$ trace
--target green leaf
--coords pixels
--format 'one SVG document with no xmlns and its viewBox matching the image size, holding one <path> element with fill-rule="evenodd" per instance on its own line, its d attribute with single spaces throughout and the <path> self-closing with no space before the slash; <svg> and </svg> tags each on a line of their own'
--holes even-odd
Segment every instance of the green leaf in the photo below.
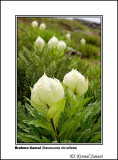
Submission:
<svg viewBox="0 0 118 160">
<path fill-rule="evenodd" d="M 34 112 L 34 107 L 33 109 L 30 105 L 26 104 L 25 105 L 31 116 L 35 117 L 33 118 L 37 118 L 37 117 Z"/>
<path fill-rule="evenodd" d="M 50 142 L 46 137 L 42 136 L 42 143 L 50 143 Z"/>
<path fill-rule="evenodd" d="M 30 87 L 30 91 L 32 92 L 32 87 Z"/>
<path fill-rule="evenodd" d="M 72 95 L 71 98 L 70 102 L 71 108 L 71 116 L 76 113 L 76 101 L 74 99 L 74 95 Z"/>
<path fill-rule="evenodd" d="M 84 130 L 87 128 L 93 127 L 92 126 L 93 124 L 97 118 L 100 113 L 100 102 L 95 102 L 97 103 L 90 104 L 86 107 L 85 107 L 81 113 L 80 120 L 81 125 L 81 129 Z"/>
<path fill-rule="evenodd" d="M 44 120 L 32 120 L 34 121 L 24 120 L 23 122 L 29 125 L 34 125 L 35 127 L 39 127 L 43 129 L 46 129 L 47 131 L 51 131 L 50 132 L 55 139 L 55 133 L 52 127 L 51 123 L 43 119 Z"/>
<path fill-rule="evenodd" d="M 91 137 L 90 143 L 97 143 L 95 142 L 101 139 L 101 133 L 99 131 L 92 139 Z"/>
<path fill-rule="evenodd" d="M 65 120 L 66 122 L 69 117 L 65 112 L 61 112 L 58 123 L 57 130 L 60 132 L 65 122 Z"/>
<path fill-rule="evenodd" d="M 24 125 L 22 124 L 17 124 L 18 127 L 24 131 L 28 133 L 31 131 Z"/>
<path fill-rule="evenodd" d="M 82 112 L 80 111 L 83 110 L 84 105 L 92 98 L 90 98 L 89 97 L 78 101 L 77 106 L 76 104 L 76 108 L 78 108 L 78 112 Z"/>
<path fill-rule="evenodd" d="M 60 115 L 63 110 L 65 106 L 66 99 L 64 98 L 61 104 L 53 118 L 54 123 L 55 127 L 56 128 L 57 128 L 58 122 Z"/>
<path fill-rule="evenodd" d="M 46 129 L 50 131 L 52 131 L 52 128 L 51 123 L 50 123 L 46 121 L 38 120 L 28 121 L 30 120 L 24 120 L 23 122 L 28 124 L 29 125 L 35 125 L 35 127 L 42 127 L 40 128 Z"/>
<path fill-rule="evenodd" d="M 94 125 L 91 131 L 91 137 L 93 137 L 95 133 L 95 132 L 99 132 L 101 129 L 101 117 L 99 117 L 98 122 L 94 124 Z"/>
<path fill-rule="evenodd" d="M 41 143 L 41 139 L 39 137 L 25 133 L 18 132 L 18 136 L 17 134 L 18 140 L 19 138 L 22 142 L 29 143 L 34 143 L 38 142 Z"/>
<path fill-rule="evenodd" d="M 46 105 L 44 106 L 40 106 L 33 101 L 32 100 L 32 105 L 37 111 L 42 112 L 45 116 L 47 113 L 47 111 L 48 109 Z"/>
<path fill-rule="evenodd" d="M 27 102 L 29 102 L 31 105 L 31 100 L 28 98 L 24 96 L 23 96 Z"/>
<path fill-rule="evenodd" d="M 59 117 L 65 106 L 66 99 L 64 98 L 62 99 L 56 103 L 51 107 L 49 109 L 47 113 L 47 117 L 50 119 L 53 118 L 54 124 L 56 129 L 58 123 Z"/>
<path fill-rule="evenodd" d="M 64 111 L 70 118 L 71 116 L 71 110 L 72 109 L 68 108 L 67 104 L 64 109 Z"/>
<path fill-rule="evenodd" d="M 76 97 L 72 91 L 68 88 L 67 91 L 67 99 L 71 104 L 72 99 L 76 102 L 77 101 Z"/>
<path fill-rule="evenodd" d="M 67 92 L 68 88 L 67 85 L 64 89 L 64 97 L 66 97 Z"/>
<path fill-rule="evenodd" d="M 76 143 L 85 143 L 88 138 L 90 137 L 90 133 L 91 129 L 87 129 L 82 132 L 80 132 L 79 131 L 78 136 L 76 140 Z"/>
<path fill-rule="evenodd" d="M 62 129 L 59 134 L 59 137 L 61 137 L 61 140 L 70 139 L 73 134 L 74 134 L 76 130 L 80 125 L 79 120 L 80 122 L 79 118 L 80 114 L 76 113 L 78 114 L 76 114 L 67 120 L 64 124 Z"/>
<path fill-rule="evenodd" d="M 18 116 L 17 117 L 18 121 L 23 122 L 21 121 L 25 120 L 29 118 L 23 113 L 18 111 Z"/>
</svg>

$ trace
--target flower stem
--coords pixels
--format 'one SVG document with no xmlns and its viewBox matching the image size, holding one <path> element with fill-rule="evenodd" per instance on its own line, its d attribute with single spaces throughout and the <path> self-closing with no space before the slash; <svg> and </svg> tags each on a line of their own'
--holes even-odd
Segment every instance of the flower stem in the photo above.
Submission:
<svg viewBox="0 0 118 160">
<path fill-rule="evenodd" d="M 56 131 L 55 126 L 53 120 L 53 116 L 50 120 L 53 128 L 56 135 L 56 137 L 59 144 L 60 142 L 60 137 L 58 137 L 58 135 Z"/>
</svg>

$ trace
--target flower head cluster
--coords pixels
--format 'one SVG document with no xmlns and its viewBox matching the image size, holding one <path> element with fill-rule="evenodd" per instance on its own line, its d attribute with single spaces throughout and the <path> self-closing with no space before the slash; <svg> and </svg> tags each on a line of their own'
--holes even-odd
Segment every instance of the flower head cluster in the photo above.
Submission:
<svg viewBox="0 0 118 160">
<path fill-rule="evenodd" d="M 43 30 L 46 29 L 46 25 L 43 23 L 41 23 L 39 27 L 39 29 Z"/>
<path fill-rule="evenodd" d="M 45 44 L 44 40 L 39 36 L 36 40 L 35 42 L 35 46 L 39 49 L 42 50 Z"/>
<path fill-rule="evenodd" d="M 48 48 L 51 49 L 53 48 L 64 49 L 66 48 L 66 43 L 64 41 L 60 40 L 60 42 L 54 35 L 48 42 Z"/>
<path fill-rule="evenodd" d="M 83 37 L 80 42 L 81 42 L 82 45 L 85 45 L 86 43 L 86 41 Z"/>
<path fill-rule="evenodd" d="M 49 49 L 56 48 L 58 45 L 58 40 L 54 35 L 48 42 L 48 47 Z"/>
<path fill-rule="evenodd" d="M 71 38 L 71 34 L 69 33 L 66 34 L 66 39 L 70 40 Z"/>
<path fill-rule="evenodd" d="M 37 21 L 33 21 L 31 24 L 33 28 L 34 28 L 38 27 L 38 22 Z M 39 29 L 43 30 L 46 29 L 46 25 L 43 23 L 41 23 L 39 27 L 40 28 Z"/>
<path fill-rule="evenodd" d="M 87 92 L 88 88 L 88 80 L 89 79 L 85 80 L 85 77 L 80 73 L 76 70 L 72 69 L 72 71 L 66 74 L 64 77 L 63 83 L 69 87 L 69 89 L 75 93 L 80 95 L 80 96 L 85 94 Z"/>
<path fill-rule="evenodd" d="M 58 79 L 54 78 L 55 79 L 47 77 L 45 73 L 37 82 L 38 83 L 35 83 L 33 88 L 31 92 L 31 103 L 37 110 L 41 110 L 39 109 L 42 108 L 47 112 L 48 108 L 52 107 L 55 103 L 64 98 L 64 90 L 62 85 Z M 63 83 L 68 86 L 68 87 L 74 94 L 78 94 L 80 96 L 84 95 L 87 91 L 88 89 L 88 78 L 86 81 L 84 76 L 76 70 L 72 69 L 72 71 L 68 73 L 64 76 Z"/>
<path fill-rule="evenodd" d="M 61 100 L 64 96 L 64 91 L 63 87 L 58 79 L 54 78 L 55 79 L 47 77 L 45 73 L 37 82 L 34 86 L 31 93 L 31 102 L 34 107 L 37 103 L 40 108 L 40 106 L 44 106 L 49 105 L 47 106 L 52 107 L 57 101 Z"/>
<path fill-rule="evenodd" d="M 64 41 L 60 40 L 58 43 L 58 49 L 63 49 L 63 51 L 66 47 L 66 43 Z"/>
<path fill-rule="evenodd" d="M 33 21 L 31 24 L 33 28 L 39 27 L 38 26 L 38 22 L 37 21 Z"/>
</svg>

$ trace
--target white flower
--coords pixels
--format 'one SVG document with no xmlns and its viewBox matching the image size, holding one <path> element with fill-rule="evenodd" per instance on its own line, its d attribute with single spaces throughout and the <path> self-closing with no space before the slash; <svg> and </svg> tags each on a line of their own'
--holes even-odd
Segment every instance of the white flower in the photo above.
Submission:
<svg viewBox="0 0 118 160">
<path fill-rule="evenodd" d="M 35 42 L 35 46 L 42 50 L 45 44 L 44 40 L 39 36 L 36 40 Z"/>
<path fill-rule="evenodd" d="M 89 79 L 85 80 L 85 77 L 80 73 L 76 70 L 72 69 L 72 71 L 66 74 L 64 77 L 63 83 L 68 86 L 69 89 L 75 93 L 79 94 L 80 96 L 85 94 L 87 92 L 88 88 L 88 80 Z"/>
<path fill-rule="evenodd" d="M 38 22 L 37 21 L 33 21 L 31 24 L 33 28 L 39 27 L 38 26 Z"/>
<path fill-rule="evenodd" d="M 34 107 L 35 107 L 35 103 L 36 104 L 40 107 L 48 105 L 50 107 L 52 107 L 57 101 L 61 100 L 64 96 L 64 91 L 63 87 L 60 82 L 59 80 L 47 77 L 45 73 L 37 82 L 34 86 L 31 93 L 31 102 Z"/>
<path fill-rule="evenodd" d="M 85 43 L 86 45 L 86 41 L 83 37 L 80 42 L 82 42 L 80 43 L 84 45 Z"/>
<path fill-rule="evenodd" d="M 42 30 L 46 29 L 46 25 L 43 23 L 41 23 L 39 27 L 39 29 L 43 29 Z"/>
<path fill-rule="evenodd" d="M 48 48 L 53 49 L 51 48 L 56 48 L 58 45 L 58 40 L 54 35 L 48 42 Z"/>
<path fill-rule="evenodd" d="M 71 35 L 72 34 L 68 33 L 67 32 L 66 37 L 69 41 L 71 39 Z"/>
<path fill-rule="evenodd" d="M 64 41 L 60 40 L 58 43 L 58 49 L 65 49 L 66 47 L 66 43 Z"/>
</svg>

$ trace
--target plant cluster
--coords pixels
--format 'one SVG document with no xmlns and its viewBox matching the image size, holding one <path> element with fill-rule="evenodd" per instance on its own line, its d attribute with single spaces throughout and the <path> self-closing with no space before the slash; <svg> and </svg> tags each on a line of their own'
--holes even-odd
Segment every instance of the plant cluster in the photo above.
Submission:
<svg viewBox="0 0 118 160">
<path fill-rule="evenodd" d="M 76 38 L 72 39 L 73 35 L 70 31 L 65 33 L 57 31 L 56 32 L 48 28 L 48 24 L 43 22 L 41 24 L 34 19 L 30 26 L 23 23 L 18 23 L 18 42 L 17 69 L 17 136 L 17 142 L 20 143 L 101 143 L 101 90 L 100 81 L 101 77 L 100 72 L 100 66 L 98 58 L 95 61 L 96 54 L 93 54 L 99 51 L 97 41 L 85 38 L 85 36 L 79 38 L 79 50 L 83 53 L 82 57 L 93 58 L 93 60 L 86 59 L 82 59 L 76 55 L 72 56 L 68 54 L 69 52 L 69 47 L 76 48 L 77 42 L 75 45 Z M 84 26 L 83 28 L 84 32 L 85 30 Z"/>
</svg>

